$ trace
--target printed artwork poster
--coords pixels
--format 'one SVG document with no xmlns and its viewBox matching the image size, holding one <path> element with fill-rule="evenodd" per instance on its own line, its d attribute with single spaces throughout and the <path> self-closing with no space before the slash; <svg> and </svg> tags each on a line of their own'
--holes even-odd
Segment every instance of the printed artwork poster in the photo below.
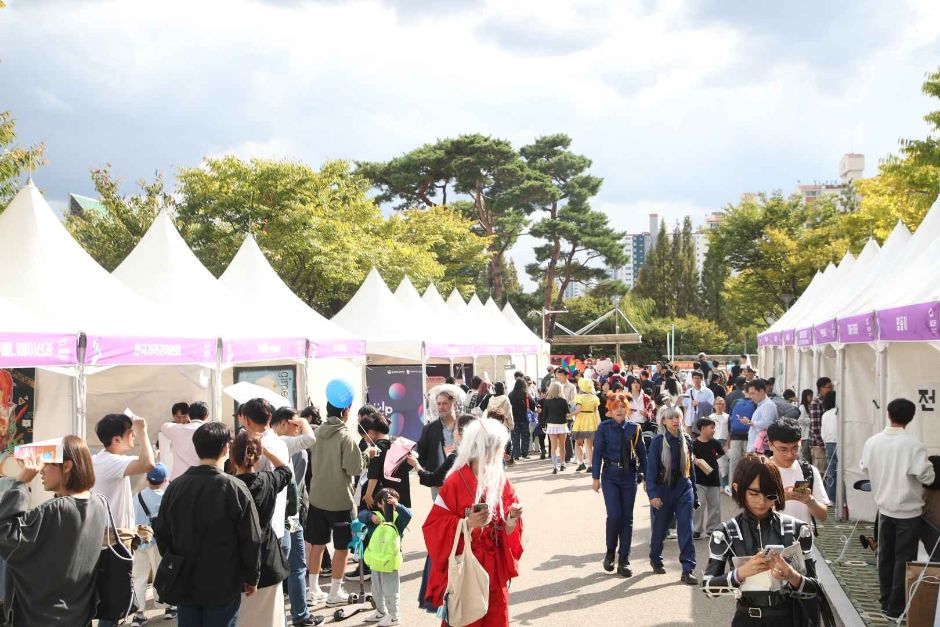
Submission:
<svg viewBox="0 0 940 627">
<path fill-rule="evenodd" d="M 0 370 L 0 460 L 5 459 L 13 450 L 15 446 L 33 443 L 33 422 L 36 403 L 36 368 L 6 368 Z"/>
<path fill-rule="evenodd" d="M 234 383 L 247 382 L 261 386 L 271 390 L 287 399 L 292 407 L 297 408 L 296 383 L 297 377 L 295 365 L 271 365 L 270 366 L 248 367 L 235 367 L 233 371 Z"/>
<path fill-rule="evenodd" d="M 366 378 L 369 402 L 390 420 L 390 437 L 401 436 L 415 441 L 419 439 L 425 421 L 424 402 L 422 386 L 422 371 L 420 365 L 411 366 L 367 366 Z"/>
</svg>

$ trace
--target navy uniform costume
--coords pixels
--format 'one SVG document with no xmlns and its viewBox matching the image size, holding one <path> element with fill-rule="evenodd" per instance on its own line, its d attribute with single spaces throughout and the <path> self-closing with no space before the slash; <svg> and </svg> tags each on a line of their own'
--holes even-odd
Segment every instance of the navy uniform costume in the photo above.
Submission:
<svg viewBox="0 0 940 627">
<path fill-rule="evenodd" d="M 766 627 L 819 626 L 819 587 L 812 555 L 813 539 L 809 524 L 785 514 L 775 512 L 760 521 L 746 511 L 724 523 L 721 527 L 712 532 L 709 547 L 709 560 L 702 583 L 703 592 L 711 598 L 731 593 L 738 597 L 735 615 L 731 627 L 761 626 Z M 799 586 L 792 589 L 786 581 L 778 592 L 740 592 L 741 582 L 736 578 L 732 558 L 753 556 L 768 545 L 789 546 L 798 541 L 802 550 L 806 571 Z"/>
<path fill-rule="evenodd" d="M 680 430 L 679 435 L 675 436 L 668 432 L 658 435 L 652 440 L 648 454 L 646 481 L 647 492 L 650 499 L 658 498 L 662 499 L 662 506 L 657 511 L 654 507 L 652 534 L 650 548 L 650 561 L 654 569 L 662 567 L 662 553 L 664 541 L 671 522 L 675 517 L 679 537 L 680 557 L 683 573 L 691 574 L 697 564 L 692 529 L 692 516 L 693 508 L 698 507 L 694 474 L 691 467 L 693 457 L 691 451 L 691 439 Z M 670 446 L 672 476 L 666 478 L 662 464 L 662 453 L 664 444 Z M 685 437 L 688 454 L 680 468 L 680 444 L 679 437 Z"/>
<path fill-rule="evenodd" d="M 638 482 L 642 480 L 642 473 L 646 466 L 647 456 L 639 425 L 628 422 L 619 423 L 612 418 L 600 423 L 595 436 L 592 463 L 592 475 L 594 480 L 601 479 L 601 487 L 607 513 L 606 526 L 606 544 L 609 558 L 605 562 L 605 569 L 612 560 L 612 553 L 617 550 L 619 541 L 619 562 L 621 569 L 625 569 L 629 562 L 633 525 L 633 512 Z M 630 576 L 622 570 L 621 575 Z"/>
</svg>

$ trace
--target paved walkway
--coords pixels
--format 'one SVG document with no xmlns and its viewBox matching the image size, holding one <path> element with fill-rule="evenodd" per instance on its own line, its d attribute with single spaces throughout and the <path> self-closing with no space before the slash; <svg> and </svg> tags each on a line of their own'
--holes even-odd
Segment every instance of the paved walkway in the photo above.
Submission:
<svg viewBox="0 0 940 627">
<path fill-rule="evenodd" d="M 524 507 L 524 553 L 520 577 L 512 582 L 510 611 L 512 625 L 618 627 L 627 624 L 638 626 L 716 626 L 729 624 L 734 604 L 731 598 L 707 599 L 699 588 L 681 584 L 677 541 L 667 541 L 664 557 L 667 575 L 654 575 L 648 565 L 648 547 L 650 536 L 649 504 L 644 491 L 639 491 L 635 513 L 635 526 L 632 556 L 633 578 L 626 579 L 604 572 L 601 565 L 604 549 L 603 535 L 605 512 L 602 497 L 591 490 L 589 475 L 574 473 L 571 464 L 566 472 L 552 476 L 549 461 L 525 460 L 509 470 L 509 476 Z M 425 554 L 421 526 L 430 508 L 430 492 L 414 481 L 413 491 L 415 517 L 403 542 L 405 560 L 402 570 L 402 626 L 437 626 L 435 618 L 417 609 L 417 595 Z M 696 542 L 699 559 L 697 576 L 707 561 L 707 545 L 703 539 Z M 735 511 L 729 498 L 722 496 L 724 519 Z M 150 610 L 151 625 L 172 625 L 157 617 L 162 611 Z M 364 625 L 364 614 L 342 622 L 346 625 Z M 358 582 L 347 581 L 348 591 L 358 590 Z M 332 612 L 320 607 L 319 612 L 329 615 L 328 623 L 332 622 Z"/>
</svg>

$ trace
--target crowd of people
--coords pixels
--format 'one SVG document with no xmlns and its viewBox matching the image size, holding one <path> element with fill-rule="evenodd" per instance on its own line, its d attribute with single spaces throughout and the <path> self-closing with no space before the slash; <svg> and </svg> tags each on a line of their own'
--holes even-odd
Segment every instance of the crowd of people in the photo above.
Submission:
<svg viewBox="0 0 940 627">
<path fill-rule="evenodd" d="M 344 588 L 344 580 L 371 581 L 372 608 L 365 620 L 383 627 L 401 624 L 400 575 L 403 535 L 412 518 L 412 474 L 434 503 L 421 525 L 427 552 L 417 604 L 443 621 L 483 627 L 509 624 L 509 582 L 518 575 L 523 549 L 523 511 L 506 469 L 537 453 L 548 471 L 583 473 L 606 506 L 604 571 L 630 578 L 635 502 L 643 485 L 652 514 L 648 561 L 652 573 L 665 574 L 664 545 L 671 537 L 678 540 L 681 583 L 700 586 L 707 596 L 735 594 L 737 603 L 732 625 L 816 625 L 825 606 L 815 568 L 813 538 L 836 494 L 838 437 L 834 382 L 821 376 L 814 390 L 776 392 L 773 378 L 761 379 L 744 358 L 726 370 L 701 355 L 693 368 L 681 372 L 664 363 L 644 368 L 595 361 L 582 371 L 555 367 L 538 382 L 518 372 L 510 385 L 473 378 L 464 397 L 447 388 L 431 397 L 438 418 L 426 422 L 417 443 L 392 437 L 389 419 L 369 404 L 352 414 L 352 389 L 340 379 L 329 383 L 325 416 L 315 407 L 273 409 L 265 399 L 252 399 L 237 407 L 238 432 L 209 417 L 203 402 L 174 404 L 159 431 L 170 450 L 154 451 L 144 418 L 126 414 L 106 414 L 94 427 L 102 449 L 94 455 L 78 436 L 64 437 L 60 464 L 20 459 L 20 475 L 0 490 L 0 550 L 7 576 L 5 604 L 15 625 L 115 625 L 126 617 L 101 614 L 100 598 L 114 592 L 102 589 L 100 555 L 120 543 L 132 557 L 132 626 L 143 626 L 149 580 L 153 582 L 152 596 L 180 626 L 318 625 L 325 619 L 317 610 L 345 606 L 359 599 Z M 903 614 L 905 563 L 916 558 L 918 541 L 940 556 L 940 457 L 929 458 L 922 443 L 905 433 L 917 410 L 912 402 L 898 398 L 887 405 L 889 427 L 866 442 L 861 462 L 880 512 L 877 537 L 881 603 L 886 616 Z M 28 485 L 38 475 L 55 498 L 30 509 Z M 722 491 L 742 510 L 728 521 L 721 514 Z M 695 542 L 705 540 L 709 558 L 699 579 Z M 63 567 L 47 567 L 53 555 Z"/>
</svg>

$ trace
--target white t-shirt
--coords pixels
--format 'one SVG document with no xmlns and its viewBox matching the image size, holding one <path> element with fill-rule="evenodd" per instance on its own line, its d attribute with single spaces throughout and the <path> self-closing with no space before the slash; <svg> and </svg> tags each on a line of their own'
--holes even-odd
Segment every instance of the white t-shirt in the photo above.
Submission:
<svg viewBox="0 0 940 627">
<path fill-rule="evenodd" d="M 116 455 L 104 449 L 92 457 L 96 480 L 91 492 L 103 495 L 109 503 L 115 524 L 119 528 L 131 529 L 136 528 L 135 516 L 133 502 L 130 479 L 125 474 L 128 465 L 138 459 L 134 456 Z"/>
<path fill-rule="evenodd" d="M 729 415 L 725 413 L 717 414 L 719 413 L 713 413 L 708 417 L 714 421 L 716 426 L 714 435 L 714 439 L 719 440 L 727 440 L 729 437 Z"/>
<path fill-rule="evenodd" d="M 778 467 L 784 488 L 792 488 L 796 481 L 804 480 L 803 472 L 799 462 L 795 461 L 789 468 Z M 788 500 L 785 504 L 784 512 L 807 523 L 811 523 L 811 515 L 808 506 L 795 500 Z M 831 504 L 825 491 L 822 477 L 816 468 L 812 466 L 813 478 L 813 486 L 812 495 L 817 502 L 824 505 Z"/>
<path fill-rule="evenodd" d="M 824 412 L 821 418 L 821 429 L 820 434 L 824 443 L 833 443 L 838 441 L 838 418 L 837 407 Z"/>
<path fill-rule="evenodd" d="M 290 460 L 288 446 L 274 430 L 269 428 L 264 433 L 261 439 L 263 447 L 270 451 L 287 464 L 293 476 L 293 470 Z M 285 530 L 287 487 L 277 494 L 271 525 L 278 539 L 283 537 Z M 260 470 L 273 470 L 273 466 L 268 458 L 263 456 Z"/>
<path fill-rule="evenodd" d="M 169 479 L 171 481 L 185 473 L 190 467 L 199 465 L 200 459 L 196 453 L 192 440 L 194 432 L 205 423 L 200 420 L 194 420 L 186 424 L 180 424 L 169 422 L 160 426 L 160 433 L 171 443 L 172 463 Z"/>
</svg>

